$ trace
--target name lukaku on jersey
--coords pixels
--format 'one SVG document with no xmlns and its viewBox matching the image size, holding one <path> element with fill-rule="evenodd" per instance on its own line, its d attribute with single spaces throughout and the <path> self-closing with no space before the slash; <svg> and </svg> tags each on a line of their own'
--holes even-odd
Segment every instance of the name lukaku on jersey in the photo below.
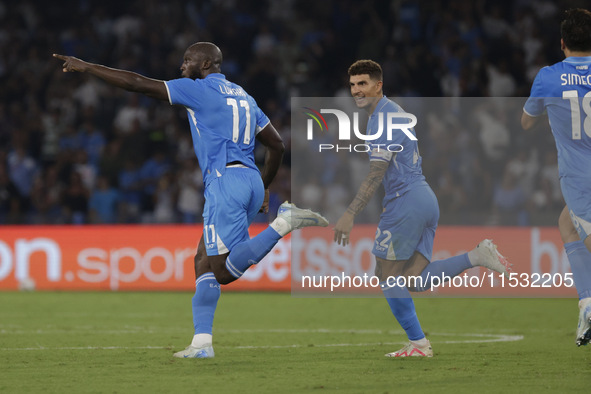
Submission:
<svg viewBox="0 0 591 394">
<path fill-rule="evenodd" d="M 233 88 L 223 85 L 218 85 L 221 93 L 224 94 L 236 96 L 242 96 L 246 97 L 246 94 L 242 88 Z"/>
<path fill-rule="evenodd" d="M 562 86 L 567 85 L 591 85 L 591 75 L 582 75 L 570 73 L 568 74 L 565 73 L 560 75 L 561 80 L 561 84 Z"/>
</svg>

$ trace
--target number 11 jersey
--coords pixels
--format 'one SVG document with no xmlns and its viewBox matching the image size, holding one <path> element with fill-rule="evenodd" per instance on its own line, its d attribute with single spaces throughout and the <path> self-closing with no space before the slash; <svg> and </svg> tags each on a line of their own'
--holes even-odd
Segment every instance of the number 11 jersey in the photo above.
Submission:
<svg viewBox="0 0 591 394">
<path fill-rule="evenodd" d="M 238 85 L 228 81 L 222 73 L 212 73 L 201 79 L 181 78 L 165 82 L 169 97 L 169 103 L 184 106 L 187 110 L 192 136 L 194 149 L 200 165 L 206 187 L 216 177 L 222 177 L 228 163 L 239 162 L 247 167 L 258 170 L 254 160 L 254 147 L 256 134 L 269 123 L 269 119 L 256 104 L 255 100 Z"/>
</svg>

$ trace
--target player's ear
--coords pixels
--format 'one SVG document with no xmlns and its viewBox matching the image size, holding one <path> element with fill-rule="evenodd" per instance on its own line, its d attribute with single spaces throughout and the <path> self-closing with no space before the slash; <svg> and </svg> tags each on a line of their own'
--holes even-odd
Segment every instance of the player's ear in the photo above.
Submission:
<svg viewBox="0 0 591 394">
<path fill-rule="evenodd" d="M 209 60 L 205 60 L 202 62 L 201 69 L 207 70 L 207 69 L 211 68 L 212 64 L 213 63 Z"/>
<path fill-rule="evenodd" d="M 561 45 L 561 49 L 563 52 L 566 48 L 565 43 L 564 45 L 564 41 L 561 37 L 561 42 L 560 40 Z"/>
<path fill-rule="evenodd" d="M 383 87 L 383 81 L 380 80 L 376 82 L 378 83 L 376 84 L 379 90 L 381 91 Z"/>
</svg>

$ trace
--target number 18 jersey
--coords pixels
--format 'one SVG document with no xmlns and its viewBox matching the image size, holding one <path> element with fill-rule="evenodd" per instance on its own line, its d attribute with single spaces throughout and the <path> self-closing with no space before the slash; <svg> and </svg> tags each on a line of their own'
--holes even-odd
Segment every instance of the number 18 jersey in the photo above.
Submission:
<svg viewBox="0 0 591 394">
<path fill-rule="evenodd" d="M 591 56 L 589 57 L 568 57 L 563 61 L 541 69 L 534 80 L 530 95 L 524 107 L 525 114 L 536 117 L 540 115 L 547 110 L 550 126 L 557 145 L 559 172 L 561 179 L 565 177 L 591 181 Z"/>
<path fill-rule="evenodd" d="M 547 109 L 550 126 L 557 145 L 560 181 L 562 193 L 569 209 L 571 219 L 582 241 L 591 234 L 591 75 L 590 71 L 591 63 L 591 57 L 568 57 L 564 61 L 541 69 L 535 79 L 532 88 L 531 94 L 524 107 L 525 113 L 532 116 L 539 116 Z"/>
<path fill-rule="evenodd" d="M 270 122 L 268 118 L 257 105 L 254 99 L 245 92 L 242 87 L 227 80 L 223 74 L 213 72 L 202 79 L 181 78 L 165 82 L 169 97 L 170 103 L 184 106 L 187 110 L 192 136 L 194 149 L 203 173 L 205 187 L 216 177 L 220 177 L 225 173 L 226 165 L 233 162 L 240 162 L 247 167 L 257 170 L 254 159 L 254 147 L 256 134 Z"/>
</svg>

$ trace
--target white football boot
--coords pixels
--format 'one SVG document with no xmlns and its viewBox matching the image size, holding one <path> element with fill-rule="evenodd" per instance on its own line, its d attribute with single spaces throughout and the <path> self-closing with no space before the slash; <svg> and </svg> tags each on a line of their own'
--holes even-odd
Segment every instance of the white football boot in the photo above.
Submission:
<svg viewBox="0 0 591 394">
<path fill-rule="evenodd" d="M 579 301 L 579 309 L 580 309 L 578 325 L 576 333 L 576 342 L 577 346 L 587 345 L 591 340 L 591 297 L 589 298 L 584 298 Z"/>
<path fill-rule="evenodd" d="M 299 208 L 294 204 L 286 201 L 278 208 L 277 218 L 281 218 L 285 220 L 290 227 L 290 231 L 307 227 L 318 226 L 325 227 L 329 224 L 328 220 L 321 215 L 308 209 L 303 209 Z"/>
<path fill-rule="evenodd" d="M 410 342 L 401 349 L 395 352 L 385 354 L 386 357 L 394 357 L 398 358 L 407 357 L 433 357 L 433 351 L 430 343 L 427 339 L 427 344 L 424 346 L 418 346 Z"/>
<path fill-rule="evenodd" d="M 485 239 L 478 244 L 473 250 L 468 253 L 469 259 L 473 266 L 481 266 L 502 274 L 508 277 L 507 271 L 510 270 L 511 265 L 505 257 L 498 252 L 497 247 L 490 239 Z"/>
<path fill-rule="evenodd" d="M 183 350 L 175 353 L 172 355 L 177 358 L 211 358 L 215 357 L 213 348 L 210 343 L 210 345 L 206 345 L 201 347 L 197 347 L 190 345 Z"/>
</svg>

